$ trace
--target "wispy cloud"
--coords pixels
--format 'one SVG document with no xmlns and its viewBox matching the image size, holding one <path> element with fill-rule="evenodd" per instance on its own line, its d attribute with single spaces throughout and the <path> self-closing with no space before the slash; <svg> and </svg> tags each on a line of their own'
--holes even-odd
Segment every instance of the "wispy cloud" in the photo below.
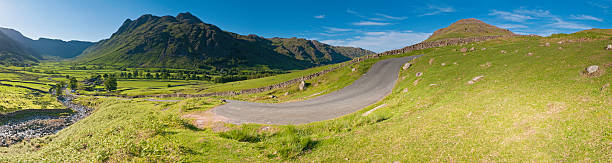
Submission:
<svg viewBox="0 0 612 163">
<path fill-rule="evenodd" d="M 357 22 L 353 23 L 353 25 L 364 26 L 384 26 L 392 24 L 390 23 L 381 22 L 367 21 L 359 21 L 361 22 Z"/>
<path fill-rule="evenodd" d="M 314 16 L 314 18 L 318 19 L 322 19 L 325 18 L 325 15 L 321 14 L 323 15 L 318 15 Z"/>
<path fill-rule="evenodd" d="M 498 16 L 499 18 L 511 21 L 518 22 L 525 22 L 525 21 L 530 19 L 534 19 L 533 17 L 526 15 L 518 14 L 504 11 L 492 10 L 492 12 L 488 14 L 492 16 Z"/>
<path fill-rule="evenodd" d="M 344 39 L 324 40 L 320 42 L 326 43 L 332 45 L 340 46 L 344 46 L 359 47 L 371 50 L 377 52 L 384 52 L 384 51 L 402 48 L 422 41 L 426 39 L 431 33 L 417 33 L 410 31 L 372 31 L 368 32 L 364 32 L 360 35 L 352 38 Z"/>
<path fill-rule="evenodd" d="M 376 13 L 375 15 L 388 19 L 397 20 L 403 20 L 408 18 L 406 17 L 397 17 L 386 15 L 387 14 Z"/>
<path fill-rule="evenodd" d="M 508 29 L 524 28 L 528 28 L 528 26 L 519 24 L 501 24 L 496 26 L 499 26 L 497 27 Z"/>
<path fill-rule="evenodd" d="M 570 19 L 581 20 L 591 20 L 601 22 L 603 22 L 603 19 L 595 17 L 589 15 L 585 15 L 584 14 L 580 15 L 572 15 L 571 14 Z"/>
<path fill-rule="evenodd" d="M 534 10 L 530 10 L 522 8 L 514 10 L 514 13 L 519 14 L 529 15 L 537 17 L 555 17 L 555 16 L 551 14 L 548 10 L 540 10 L 536 9 Z"/>
<path fill-rule="evenodd" d="M 347 9 L 346 12 L 353 15 L 364 18 L 366 16 L 364 16 L 357 12 L 353 10 L 349 9 Z"/>
<path fill-rule="evenodd" d="M 581 24 L 567 21 L 558 16 L 551 13 L 550 11 L 546 10 L 536 9 L 532 10 L 522 8 L 511 11 L 513 12 L 493 10 L 488 15 L 496 16 L 500 18 L 505 20 L 527 24 L 536 22 L 539 23 L 543 23 L 546 27 L 562 29 L 589 29 L 592 27 L 585 25 Z M 575 17 L 578 18 L 589 18 L 587 17 Z M 515 25 L 514 28 L 520 27 Z M 529 23 L 525 22 L 529 20 Z M 586 14 L 582 16 L 587 16 Z"/>
<path fill-rule="evenodd" d="M 444 7 L 433 5 L 428 5 L 428 8 L 429 12 L 419 15 L 420 16 L 426 16 L 435 15 L 443 13 L 455 12 L 455 9 L 452 7 L 448 6 Z"/>
<path fill-rule="evenodd" d="M 554 17 L 556 18 L 553 18 L 555 22 L 551 24 L 550 25 L 550 26 L 558 28 L 571 29 L 589 29 L 593 28 L 585 25 L 584 25 L 576 23 L 570 22 L 565 21 L 560 18 Z"/>
<path fill-rule="evenodd" d="M 328 32 L 342 32 L 353 31 L 353 29 L 345 28 L 328 27 L 327 27 L 322 27 L 328 30 Z"/>
</svg>

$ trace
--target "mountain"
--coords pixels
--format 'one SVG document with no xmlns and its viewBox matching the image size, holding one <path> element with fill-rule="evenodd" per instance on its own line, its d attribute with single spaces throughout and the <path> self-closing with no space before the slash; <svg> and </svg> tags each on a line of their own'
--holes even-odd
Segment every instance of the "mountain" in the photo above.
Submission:
<svg viewBox="0 0 612 163">
<path fill-rule="evenodd" d="M 205 23 L 198 18 L 187 12 L 178 14 L 176 17 L 170 16 L 159 17 L 148 14 L 142 16 L 135 20 L 126 19 L 123 24 L 109 39 L 103 40 L 87 49 L 78 57 L 76 61 L 83 64 L 95 64 L 116 65 L 132 67 L 157 67 L 180 68 L 226 68 L 257 67 L 261 66 L 280 69 L 302 69 L 318 65 L 336 63 L 350 60 L 351 58 L 374 53 L 370 51 L 358 48 L 330 46 L 317 41 L 294 38 L 265 38 L 255 35 L 242 35 L 225 31 L 214 25 Z"/>
<path fill-rule="evenodd" d="M 12 39 L 6 34 L 0 30 L 0 65 L 8 65 L 21 66 L 30 65 L 39 61 L 36 59 L 41 57 L 31 49 L 24 46 L 19 42 Z"/>
<path fill-rule="evenodd" d="M 0 31 L 6 34 L 10 38 L 21 44 L 26 47 L 32 49 L 41 56 L 54 56 L 64 58 L 71 58 L 76 56 L 82 53 L 85 49 L 94 44 L 93 42 L 79 41 L 65 41 L 57 39 L 39 38 L 38 40 L 34 40 L 24 36 L 19 32 L 13 29 L 5 28 L 0 27 Z"/>
<path fill-rule="evenodd" d="M 440 29 L 435 31 L 429 38 L 424 41 L 429 42 L 443 39 L 454 38 L 461 38 L 483 36 L 493 36 L 510 35 L 514 35 L 514 33 L 506 29 L 499 28 L 495 26 L 485 23 L 477 19 L 471 18 L 467 19 L 463 19 L 456 22 L 445 28 Z"/>
</svg>

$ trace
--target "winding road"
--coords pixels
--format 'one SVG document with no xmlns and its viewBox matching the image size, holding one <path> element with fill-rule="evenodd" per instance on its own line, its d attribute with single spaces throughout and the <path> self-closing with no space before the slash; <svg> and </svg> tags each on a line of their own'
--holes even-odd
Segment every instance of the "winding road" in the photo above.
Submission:
<svg viewBox="0 0 612 163">
<path fill-rule="evenodd" d="M 350 85 L 340 90 L 311 99 L 297 102 L 277 103 L 258 103 L 241 101 L 227 100 L 228 103 L 216 107 L 211 110 L 216 116 L 220 116 L 226 119 L 230 122 L 238 124 L 245 123 L 274 124 L 300 124 L 331 119 L 357 111 L 375 103 L 379 101 L 389 94 L 390 94 L 398 78 L 399 71 L 402 65 L 420 56 L 407 57 L 386 59 L 374 64 L 367 73 Z"/>
</svg>

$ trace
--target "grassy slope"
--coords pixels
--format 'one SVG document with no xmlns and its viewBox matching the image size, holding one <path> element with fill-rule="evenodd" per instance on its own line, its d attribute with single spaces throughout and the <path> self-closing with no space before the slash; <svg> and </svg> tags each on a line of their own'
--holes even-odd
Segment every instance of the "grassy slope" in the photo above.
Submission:
<svg viewBox="0 0 612 163">
<path fill-rule="evenodd" d="M 463 48 L 455 46 L 418 51 L 403 55 L 427 54 L 413 62 L 415 66 L 400 73 L 404 79 L 400 80 L 393 93 L 381 102 L 358 112 L 337 119 L 296 126 L 273 126 L 265 132 L 263 125 L 228 126 L 243 128 L 224 133 L 193 129 L 177 118 L 181 111 L 192 110 L 205 110 L 217 104 L 215 100 L 204 98 L 189 99 L 176 104 L 159 103 L 144 101 L 133 102 L 104 99 L 99 101 L 96 113 L 54 136 L 38 139 L 8 148 L 0 148 L 0 161 L 45 158 L 53 160 L 115 160 L 125 157 L 136 161 L 143 159 L 173 161 L 272 161 L 282 159 L 294 159 L 298 161 L 386 160 L 433 161 L 525 161 L 533 160 L 552 161 L 612 161 L 612 126 L 612 92 L 609 88 L 603 91 L 599 90 L 603 85 L 612 81 L 612 68 L 608 66 L 602 76 L 590 78 L 579 74 L 583 69 L 592 64 L 603 65 L 612 63 L 612 54 L 602 48 L 611 42 L 610 36 L 589 33 L 547 38 L 519 38 L 489 41 L 463 47 L 488 48 L 464 54 L 453 50 Z M 577 40 L 577 36 L 597 39 L 584 42 L 556 44 L 560 40 Z M 383 103 L 388 104 L 364 118 L 362 113 Z M 466 84 L 471 78 L 484 74 L 484 79 L 472 85 Z M 414 77 L 415 72 L 425 72 L 422 77 Z M 551 47 L 540 46 L 546 42 L 551 42 Z M 412 84 L 419 78 L 418 84 Z"/>
</svg>

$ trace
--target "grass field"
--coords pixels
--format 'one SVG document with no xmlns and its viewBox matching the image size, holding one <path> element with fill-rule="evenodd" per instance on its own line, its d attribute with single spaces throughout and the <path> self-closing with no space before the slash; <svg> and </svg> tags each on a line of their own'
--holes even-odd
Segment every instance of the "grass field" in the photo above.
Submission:
<svg viewBox="0 0 612 163">
<path fill-rule="evenodd" d="M 612 34 L 609 30 L 604 33 L 586 32 L 540 38 L 536 37 L 507 38 L 478 43 L 414 51 L 400 56 L 426 54 L 414 61 L 411 69 L 400 71 L 400 78 L 393 93 L 380 102 L 355 113 L 349 114 L 336 119 L 300 125 L 245 125 L 217 124 L 211 128 L 197 129 L 179 117 L 188 112 L 207 110 L 219 104 L 218 100 L 207 98 L 194 98 L 176 102 L 155 102 L 140 100 L 125 100 L 80 98 L 80 102 L 97 108 L 94 114 L 52 136 L 36 139 L 6 148 L 0 148 L 0 161 L 24 161 L 51 160 L 61 162 L 97 161 L 171 162 L 175 161 L 242 162 L 337 162 L 346 161 L 369 162 L 423 162 L 428 161 L 439 162 L 612 162 L 612 90 L 604 86 L 612 83 L 612 52 L 604 50 L 605 46 L 612 43 Z M 355 79 L 351 74 L 363 73 L 368 63 L 358 65 L 359 72 L 352 72 L 348 67 L 329 74 L 321 79 L 348 81 L 344 85 Z M 320 90 L 335 90 L 334 84 L 314 79 L 310 83 L 315 84 L 321 81 L 321 88 L 312 87 L 313 91 L 286 98 L 279 96 L 281 100 L 298 99 Z M 601 69 L 596 75 L 583 75 L 584 69 L 591 65 L 599 65 Z M 256 95 L 260 96 L 295 91 L 295 87 Z M 361 114 L 382 104 L 387 104 L 365 117 Z M 273 102 L 276 100 L 244 96 L 240 98 Z M 474 47 L 475 51 L 462 53 L 457 50 Z M 255 86 L 244 82 L 239 89 Z M 219 86 L 218 90 L 230 89 L 231 85 Z M 478 76 L 484 76 L 472 84 L 468 82 Z M 422 76 L 416 76 L 416 72 L 423 72 Z M 280 76 L 278 78 L 290 79 L 292 77 Z"/>
<path fill-rule="evenodd" d="M 32 91 L 24 88 L 20 88 L 8 86 L 0 86 L 0 103 L 0 113 L 6 113 L 24 109 L 51 109 L 62 108 L 62 106 L 54 97 L 49 94 L 45 94 L 38 92 Z"/>
</svg>

